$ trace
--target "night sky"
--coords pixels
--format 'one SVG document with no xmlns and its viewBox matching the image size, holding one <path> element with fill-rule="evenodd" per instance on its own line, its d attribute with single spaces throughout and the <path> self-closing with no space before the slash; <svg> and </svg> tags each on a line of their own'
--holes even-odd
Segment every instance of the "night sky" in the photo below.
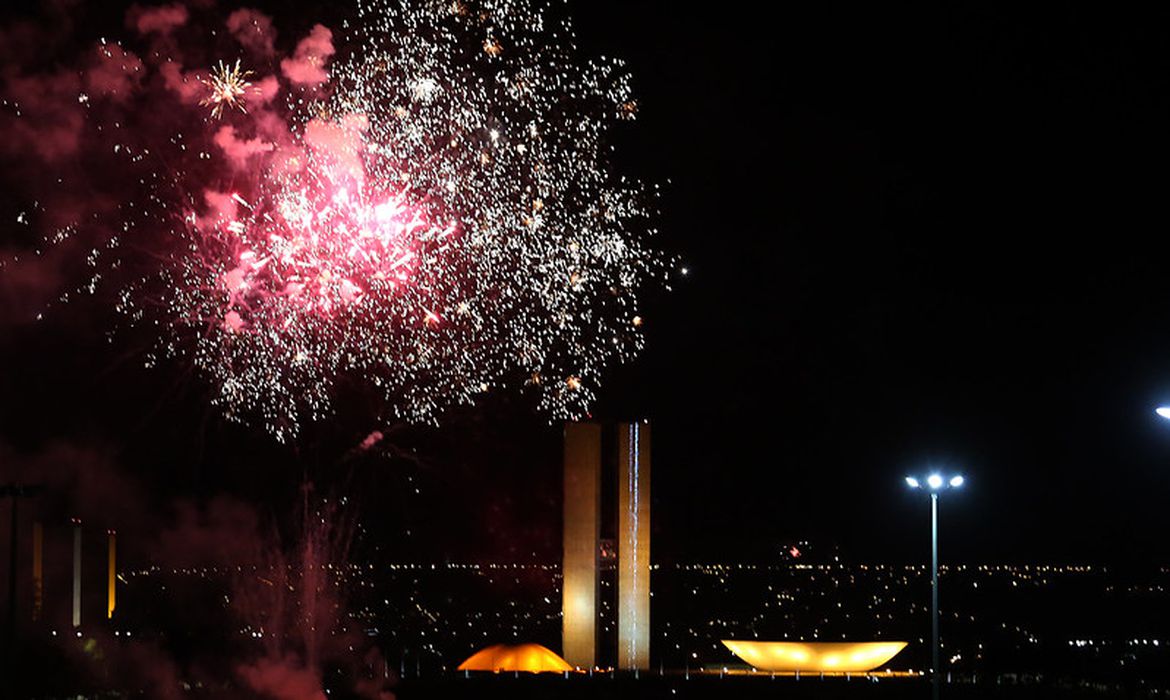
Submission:
<svg viewBox="0 0 1170 700">
<path fill-rule="evenodd" d="M 657 243 L 690 270 L 669 292 L 647 294 L 647 350 L 636 364 L 611 370 L 595 415 L 604 420 L 646 416 L 654 422 L 654 550 L 657 561 L 774 561 L 782 543 L 805 539 L 855 562 L 920 561 L 928 555 L 928 502 L 904 488 L 902 476 L 936 469 L 965 473 L 969 485 L 943 502 L 943 561 L 1162 563 L 1170 556 L 1170 425 L 1152 412 L 1170 397 L 1170 264 L 1165 254 L 1170 74 L 1168 17 L 1064 8 L 1050 13 L 1012 6 L 897 10 L 774 5 L 768 17 L 718 4 L 701 7 L 610 1 L 571 2 L 583 51 L 625 58 L 635 76 L 640 118 L 618 135 L 616 169 L 664 185 Z M 279 446 L 261 432 L 224 423 L 208 405 L 201 381 L 173 362 L 147 371 L 134 337 L 108 343 L 109 313 L 85 299 L 30 323 L 28 285 L 0 272 L 0 472 L 117 473 L 133 490 L 87 488 L 79 496 L 120 526 L 163 527 L 176 501 L 230 495 L 277 514 L 288 506 L 304 476 L 359 503 L 372 539 L 393 559 L 558 559 L 560 479 L 558 431 L 519 397 L 496 396 L 431 428 L 401 428 L 387 434 L 397 449 L 355 456 L 351 450 L 375 427 L 363 406 L 345 406 L 337 421 L 314 429 L 296 446 Z M 286 40 L 340 13 L 302 2 L 256 5 L 273 14 Z M 119 30 L 122 14 L 89 7 L 88 33 Z M 4 194 L 4 222 L 20 202 Z"/>
</svg>

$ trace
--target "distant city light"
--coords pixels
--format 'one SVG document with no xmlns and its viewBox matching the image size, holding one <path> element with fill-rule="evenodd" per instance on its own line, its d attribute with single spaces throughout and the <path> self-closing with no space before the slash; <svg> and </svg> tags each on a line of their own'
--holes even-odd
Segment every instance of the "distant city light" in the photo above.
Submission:
<svg viewBox="0 0 1170 700">
<path fill-rule="evenodd" d="M 940 475 L 936 474 L 932 474 L 927 478 L 927 482 L 931 489 L 939 489 L 943 484 L 943 479 Z"/>
</svg>

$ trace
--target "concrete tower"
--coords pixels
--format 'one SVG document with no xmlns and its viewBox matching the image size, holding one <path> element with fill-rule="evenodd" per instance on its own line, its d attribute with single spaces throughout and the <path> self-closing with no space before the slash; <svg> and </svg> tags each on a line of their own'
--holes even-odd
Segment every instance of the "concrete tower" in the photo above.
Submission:
<svg viewBox="0 0 1170 700">
<path fill-rule="evenodd" d="M 587 423 L 566 423 L 564 435 L 564 495 L 563 628 L 562 649 L 565 660 L 579 668 L 590 668 L 597 664 L 602 484 L 601 451 L 601 426 Z M 618 552 L 617 611 L 618 641 L 617 668 L 629 670 L 649 669 L 650 611 L 650 429 L 648 422 L 620 423 L 617 433 L 617 546 Z"/>
<path fill-rule="evenodd" d="M 563 603 L 563 632 L 562 647 L 563 657 L 569 664 L 581 668 L 593 668 L 596 662 L 601 500 L 601 427 L 595 424 L 566 422 L 564 432 L 564 454 Z"/>
<path fill-rule="evenodd" d="M 618 669 L 649 670 L 650 605 L 650 427 L 648 422 L 619 424 L 618 448 Z"/>
</svg>

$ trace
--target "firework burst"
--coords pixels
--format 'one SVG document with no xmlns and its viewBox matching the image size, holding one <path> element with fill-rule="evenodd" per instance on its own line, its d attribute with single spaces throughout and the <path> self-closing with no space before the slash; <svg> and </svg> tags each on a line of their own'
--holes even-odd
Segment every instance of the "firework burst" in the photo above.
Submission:
<svg viewBox="0 0 1170 700">
<path fill-rule="evenodd" d="M 123 207 L 135 216 L 118 226 L 121 249 L 148 248 L 153 269 L 121 288 L 117 305 L 134 323 L 161 330 L 160 351 L 187 358 L 213 387 L 213 401 L 230 419 L 263 426 L 280 441 L 295 437 L 303 425 L 332 416 L 341 389 L 375 393 L 383 409 L 377 419 L 433 422 L 449 407 L 473 402 L 484 393 L 511 386 L 530 394 L 551 419 L 581 416 L 595 398 L 604 367 L 632 358 L 644 344 L 637 292 L 653 281 L 666 283 L 664 259 L 650 247 L 653 191 L 609 171 L 610 127 L 637 114 L 628 75 L 620 62 L 581 60 L 567 19 L 527 0 L 491 0 L 476 4 L 361 0 L 346 35 L 318 26 L 286 58 L 274 57 L 261 35 L 240 34 L 263 75 L 265 54 L 274 73 L 256 81 L 240 65 L 220 62 L 200 85 L 209 91 L 189 99 L 185 74 L 169 63 L 160 66 L 171 99 L 212 108 L 197 131 L 188 125 L 159 143 L 117 150 L 144 163 L 165 161 L 169 167 L 141 179 L 152 188 L 146 206 Z M 212 122 L 234 110 L 230 125 Z"/>
<path fill-rule="evenodd" d="M 230 66 L 221 61 L 212 70 L 208 78 L 201 81 L 208 88 L 208 94 L 199 104 L 212 107 L 210 113 L 213 118 L 219 118 L 225 106 L 237 109 L 242 112 L 246 112 L 245 97 L 252 85 L 247 79 L 252 76 L 251 71 L 242 70 L 238 58 L 234 65 Z"/>
</svg>

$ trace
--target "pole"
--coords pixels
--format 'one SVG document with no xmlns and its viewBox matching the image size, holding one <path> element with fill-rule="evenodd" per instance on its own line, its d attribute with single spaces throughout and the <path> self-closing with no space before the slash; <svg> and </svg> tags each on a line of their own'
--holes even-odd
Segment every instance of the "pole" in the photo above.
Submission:
<svg viewBox="0 0 1170 700">
<path fill-rule="evenodd" d="M 15 647 L 17 624 L 17 614 L 16 610 L 18 578 L 17 574 L 18 562 L 18 503 L 19 499 L 35 496 L 41 493 L 45 488 L 41 485 L 31 485 L 15 483 L 0 485 L 0 497 L 10 497 L 12 502 L 10 541 L 9 598 L 7 641 Z"/>
<path fill-rule="evenodd" d="M 73 572 L 72 595 L 72 626 L 77 629 L 81 624 L 81 555 L 82 541 L 81 520 L 74 518 L 73 522 L 74 526 L 73 551 Z"/>
<path fill-rule="evenodd" d="M 107 619 L 112 619 L 116 605 L 116 534 L 114 530 L 108 530 L 108 537 L 107 598 Z"/>
<path fill-rule="evenodd" d="M 32 620 L 40 621 L 43 604 L 43 525 L 39 520 L 33 523 L 33 609 Z"/>
<path fill-rule="evenodd" d="M 932 696 L 933 700 L 939 700 L 940 692 L 940 658 L 939 619 L 939 593 L 938 538 L 938 493 L 931 493 L 932 517 L 931 533 L 932 537 Z"/>
<path fill-rule="evenodd" d="M 9 640 L 15 643 L 16 633 L 16 623 L 17 587 L 18 579 L 17 575 L 18 557 L 17 553 L 18 547 L 18 512 L 19 486 L 12 492 L 11 503 L 11 528 L 10 551 L 9 584 L 8 630 Z"/>
</svg>

